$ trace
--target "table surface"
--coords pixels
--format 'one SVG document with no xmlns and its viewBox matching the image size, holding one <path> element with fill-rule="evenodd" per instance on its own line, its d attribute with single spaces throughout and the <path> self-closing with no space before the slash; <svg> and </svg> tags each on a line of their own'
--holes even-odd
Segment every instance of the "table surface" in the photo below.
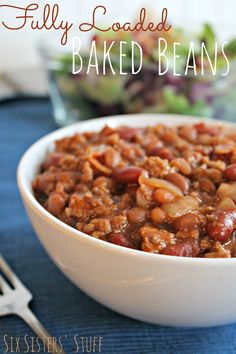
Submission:
<svg viewBox="0 0 236 354">
<path fill-rule="evenodd" d="M 152 325 L 130 319 L 107 309 L 90 298 L 72 284 L 54 265 L 38 241 L 23 208 L 16 183 L 16 168 L 22 154 L 36 140 L 56 128 L 52 118 L 51 106 L 47 100 L 37 99 L 23 99 L 6 102 L 0 104 L 0 214 L 0 251 L 18 275 L 35 296 L 30 306 L 51 334 L 57 337 L 62 337 L 63 348 L 69 354 L 75 352 L 74 337 L 103 337 L 101 353 L 108 354 L 124 353 L 131 354 L 211 354 L 224 354 L 236 353 L 236 325 L 205 329 L 185 329 Z M 31 330 L 19 319 L 15 317 L 0 318 L 0 353 L 4 353 L 6 349 L 4 338 L 9 342 L 11 337 L 20 338 L 20 352 L 24 353 L 24 336 L 33 336 Z M 79 353 L 83 352 L 81 347 Z"/>
</svg>

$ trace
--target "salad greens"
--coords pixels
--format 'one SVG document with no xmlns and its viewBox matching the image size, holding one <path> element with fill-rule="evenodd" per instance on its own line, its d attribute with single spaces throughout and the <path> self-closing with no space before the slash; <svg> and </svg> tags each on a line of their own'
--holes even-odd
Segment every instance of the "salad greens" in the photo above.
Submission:
<svg viewBox="0 0 236 354">
<path fill-rule="evenodd" d="M 179 42 L 178 51 L 179 56 L 176 71 L 184 73 L 184 68 L 189 52 L 190 41 L 194 41 L 195 47 L 194 51 L 196 64 L 200 70 L 201 64 L 201 43 L 205 44 L 210 58 L 214 58 L 217 39 L 215 32 L 209 24 L 205 24 L 199 33 L 193 34 L 179 28 L 174 28 L 169 32 L 160 33 L 148 32 L 120 32 L 95 33 L 92 39 L 96 42 L 99 65 L 102 65 L 102 57 L 104 41 L 107 41 L 108 45 L 114 41 L 112 49 L 112 64 L 116 70 L 119 66 L 119 60 L 120 41 L 128 42 L 125 48 L 124 66 L 128 71 L 130 67 L 132 52 L 131 44 L 133 40 L 139 43 L 143 51 L 143 66 L 141 71 L 136 75 L 129 74 L 122 76 L 118 74 L 114 75 L 108 67 L 106 75 L 99 75 L 91 71 L 88 76 L 85 69 L 76 75 L 71 74 L 72 60 L 71 54 L 54 57 L 50 66 L 50 77 L 54 88 L 53 95 L 57 94 L 63 102 L 64 108 L 75 120 L 89 118 L 100 115 L 145 112 L 159 112 L 198 115 L 207 117 L 217 115 L 215 107 L 221 112 L 222 96 L 217 95 L 216 88 L 219 77 L 211 74 L 195 76 L 193 71 L 187 75 L 175 76 L 170 70 L 163 76 L 158 76 L 158 38 L 163 37 L 169 43 L 165 54 L 169 60 L 169 66 L 173 68 L 173 42 Z M 225 53 L 230 61 L 236 60 L 236 38 L 231 40 L 225 48 Z M 221 50 L 217 54 L 217 67 L 218 73 L 225 68 L 225 58 Z M 82 60 L 86 65 L 89 60 L 89 55 L 85 53 Z M 204 64 L 206 74 L 209 67 L 209 63 L 205 59 Z M 134 58 L 138 60 L 139 51 L 134 51 Z M 218 103 L 214 105 L 216 99 Z M 227 78 L 223 79 L 227 82 Z"/>
</svg>

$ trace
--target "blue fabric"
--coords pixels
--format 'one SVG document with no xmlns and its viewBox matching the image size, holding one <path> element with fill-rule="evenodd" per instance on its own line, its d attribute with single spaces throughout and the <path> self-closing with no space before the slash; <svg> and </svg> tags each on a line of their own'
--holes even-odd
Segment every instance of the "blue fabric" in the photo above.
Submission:
<svg viewBox="0 0 236 354">
<path fill-rule="evenodd" d="M 122 316 L 105 308 L 88 297 L 66 279 L 53 264 L 39 243 L 29 222 L 24 211 L 16 185 L 16 168 L 19 160 L 24 151 L 37 139 L 56 128 L 55 124 L 52 119 L 51 106 L 47 100 L 25 99 L 0 104 L 0 245 L 0 251 L 22 280 L 35 296 L 31 308 L 50 332 L 56 337 L 68 335 L 63 341 L 64 349 L 69 353 L 73 353 L 73 339 L 74 335 L 83 336 L 103 336 L 102 354 L 124 353 L 131 354 L 207 354 L 212 353 L 217 354 L 236 353 L 236 325 L 205 329 L 185 329 L 162 327 L 139 322 Z M 0 318 L 0 353 L 4 353 L 5 347 L 3 339 L 4 334 L 22 338 L 27 334 L 31 337 L 33 334 L 21 320 L 15 317 Z"/>
</svg>

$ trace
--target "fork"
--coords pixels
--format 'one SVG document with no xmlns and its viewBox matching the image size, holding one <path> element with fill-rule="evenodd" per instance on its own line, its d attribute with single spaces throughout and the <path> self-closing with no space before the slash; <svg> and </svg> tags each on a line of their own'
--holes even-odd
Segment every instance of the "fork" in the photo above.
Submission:
<svg viewBox="0 0 236 354">
<path fill-rule="evenodd" d="M 54 338 L 49 334 L 29 308 L 29 304 L 33 298 L 31 293 L 24 285 L 11 269 L 3 258 L 0 253 L 0 317 L 8 315 L 17 315 L 27 323 L 35 333 L 42 341 L 45 348 L 47 348 L 48 352 L 55 354 L 58 353 L 65 354 L 62 347 L 56 343 Z"/>
</svg>

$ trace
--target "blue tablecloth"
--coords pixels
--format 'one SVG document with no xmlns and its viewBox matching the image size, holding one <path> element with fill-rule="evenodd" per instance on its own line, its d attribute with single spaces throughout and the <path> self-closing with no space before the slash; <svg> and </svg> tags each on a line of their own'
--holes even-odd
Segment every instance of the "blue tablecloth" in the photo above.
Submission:
<svg viewBox="0 0 236 354">
<path fill-rule="evenodd" d="M 34 141 L 56 128 L 55 124 L 52 119 L 51 106 L 47 100 L 29 99 L 11 101 L 0 104 L 0 224 L 0 251 L 34 295 L 34 299 L 31 307 L 49 331 L 56 337 L 63 336 L 63 345 L 68 354 L 73 352 L 76 347 L 73 346 L 75 335 L 87 337 L 94 336 L 103 338 L 102 353 L 107 354 L 125 353 L 130 354 L 192 354 L 225 354 L 236 353 L 236 325 L 207 329 L 185 329 L 157 326 L 139 322 L 122 316 L 105 308 L 88 297 L 66 279 L 55 266 L 44 251 L 36 237 L 23 208 L 16 184 L 16 168 L 21 155 Z M 29 328 L 19 319 L 15 317 L 0 318 L 0 354 L 5 352 L 4 335 L 8 335 L 5 339 L 10 340 L 10 336 L 19 337 L 23 343 L 24 335 L 33 335 Z"/>
</svg>

